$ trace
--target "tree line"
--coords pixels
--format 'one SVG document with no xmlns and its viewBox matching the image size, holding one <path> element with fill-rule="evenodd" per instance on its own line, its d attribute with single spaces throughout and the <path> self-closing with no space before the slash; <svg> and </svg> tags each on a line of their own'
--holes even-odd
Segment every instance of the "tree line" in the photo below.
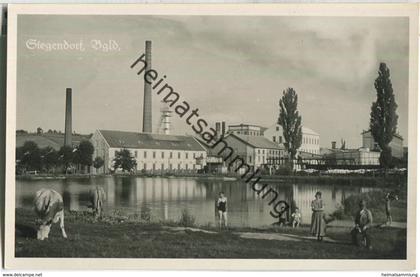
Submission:
<svg viewBox="0 0 420 277">
<path fill-rule="evenodd" d="M 50 146 L 41 148 L 33 141 L 27 141 L 20 147 L 16 147 L 16 173 L 21 174 L 30 171 L 35 171 L 47 173 L 74 173 L 76 172 L 89 173 L 92 165 L 98 170 L 100 168 L 104 165 L 104 160 L 100 157 L 93 158 L 94 148 L 91 142 L 87 140 L 82 140 L 79 145 L 75 147 L 67 146 L 62 146 L 58 151 Z"/>
</svg>

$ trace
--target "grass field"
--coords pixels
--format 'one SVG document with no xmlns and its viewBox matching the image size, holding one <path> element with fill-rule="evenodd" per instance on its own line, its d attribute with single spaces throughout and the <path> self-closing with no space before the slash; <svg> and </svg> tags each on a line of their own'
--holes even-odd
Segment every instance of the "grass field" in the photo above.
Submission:
<svg viewBox="0 0 420 277">
<path fill-rule="evenodd" d="M 373 250 L 369 250 L 350 245 L 349 228 L 331 228 L 327 230 L 328 237 L 337 242 L 318 242 L 308 237 L 309 230 L 306 225 L 299 229 L 281 228 L 252 229 L 248 228 L 235 228 L 215 233 L 195 232 L 188 230 L 177 230 L 166 227 L 177 223 L 148 223 L 135 220 L 123 220 L 107 218 L 96 223 L 88 213 L 67 212 L 65 222 L 68 239 L 63 239 L 58 224 L 53 225 L 49 239 L 40 242 L 34 238 L 36 234 L 35 229 L 33 212 L 29 210 L 16 209 L 16 246 L 15 253 L 17 257 L 102 257 L 125 258 L 239 258 L 320 259 L 406 259 L 406 229 L 387 228 L 373 229 Z M 258 239 L 247 239 L 239 237 L 241 232 L 292 234 L 302 238 L 297 241 Z"/>
</svg>

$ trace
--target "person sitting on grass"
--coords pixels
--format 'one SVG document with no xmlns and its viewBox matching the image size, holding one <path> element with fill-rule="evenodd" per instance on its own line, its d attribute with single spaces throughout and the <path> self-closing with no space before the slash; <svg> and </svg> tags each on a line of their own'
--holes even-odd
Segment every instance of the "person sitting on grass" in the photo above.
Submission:
<svg viewBox="0 0 420 277">
<path fill-rule="evenodd" d="M 280 201 L 281 205 L 282 204 L 280 208 L 279 219 L 278 226 L 282 227 L 283 226 L 287 224 L 287 218 L 288 220 L 287 213 L 288 209 L 289 211 L 289 206 L 287 202 L 285 201 Z"/>
<path fill-rule="evenodd" d="M 367 249 L 372 249 L 371 242 L 370 230 L 373 224 L 373 220 L 372 213 L 366 207 L 366 201 L 362 199 L 359 203 L 359 210 L 355 216 L 355 227 L 351 230 L 352 241 L 354 245 L 360 246 L 360 240 Z"/>
<path fill-rule="evenodd" d="M 292 227 L 295 228 L 299 227 L 301 222 L 301 215 L 300 211 L 298 207 L 296 207 L 294 213 L 293 212 L 291 216 L 292 218 Z"/>
</svg>

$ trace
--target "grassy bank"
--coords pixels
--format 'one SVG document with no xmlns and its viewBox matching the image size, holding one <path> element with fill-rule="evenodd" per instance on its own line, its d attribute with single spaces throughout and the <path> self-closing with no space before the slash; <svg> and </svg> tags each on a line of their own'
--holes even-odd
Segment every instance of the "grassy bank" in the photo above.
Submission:
<svg viewBox="0 0 420 277">
<path fill-rule="evenodd" d="M 178 225 L 174 222 L 147 223 L 136 218 L 126 219 L 110 217 L 105 218 L 101 221 L 95 222 L 88 213 L 72 212 L 66 212 L 65 222 L 68 239 L 62 239 L 58 225 L 53 225 L 49 239 L 45 241 L 39 241 L 35 239 L 34 216 L 32 211 L 23 209 L 16 209 L 16 257 L 98 257 L 133 258 L 250 258 L 339 259 L 404 259 L 406 255 L 406 229 L 384 228 L 372 230 L 374 240 L 372 251 L 350 245 L 349 228 L 327 228 L 328 236 L 337 242 L 319 242 L 308 237 L 309 228 L 305 226 L 299 229 L 279 228 L 254 229 L 250 228 L 235 228 L 225 231 L 215 233 L 195 232 L 187 230 L 177 230 L 166 227 Z M 247 239 L 239 237 L 241 232 L 291 234 L 302 238 L 297 241 L 285 240 Z M 204 228 L 211 231 L 216 229 Z"/>
</svg>

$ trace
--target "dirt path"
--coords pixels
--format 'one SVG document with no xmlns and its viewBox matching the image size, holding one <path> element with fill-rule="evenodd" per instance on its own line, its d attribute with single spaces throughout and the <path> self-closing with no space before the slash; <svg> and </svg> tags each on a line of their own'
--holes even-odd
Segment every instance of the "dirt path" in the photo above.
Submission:
<svg viewBox="0 0 420 277">
<path fill-rule="evenodd" d="M 237 235 L 241 238 L 248 239 L 260 239 L 267 240 L 290 241 L 297 241 L 312 240 L 316 240 L 316 238 L 312 236 L 304 236 L 291 234 L 271 233 L 244 232 L 234 232 L 233 234 Z M 201 232 L 211 234 L 216 234 L 219 232 L 204 230 L 204 229 L 188 227 L 164 227 L 164 229 L 177 232 L 183 232 L 187 231 L 194 232 Z M 330 238 L 326 237 L 322 241 L 334 243 L 338 243 L 341 241 L 334 240 Z"/>
<path fill-rule="evenodd" d="M 240 233 L 236 233 L 239 237 L 247 239 L 261 239 L 270 240 L 291 241 L 297 241 L 312 240 L 316 240 L 316 237 L 310 236 L 305 236 L 290 234 L 268 233 L 258 233 L 246 232 L 242 232 Z M 334 240 L 328 237 L 324 237 L 323 241 L 333 243 L 340 243 L 340 241 Z"/>
</svg>

